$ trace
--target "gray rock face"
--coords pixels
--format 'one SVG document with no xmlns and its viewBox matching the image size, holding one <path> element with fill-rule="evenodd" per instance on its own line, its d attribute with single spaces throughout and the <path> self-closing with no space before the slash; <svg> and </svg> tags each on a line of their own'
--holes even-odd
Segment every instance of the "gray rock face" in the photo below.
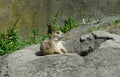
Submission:
<svg viewBox="0 0 120 77">
<path fill-rule="evenodd" d="M 31 76 L 29 77 L 33 77 L 35 72 L 37 76 L 40 77 L 71 77 L 76 76 L 80 74 L 75 75 L 77 74 L 76 73 L 80 73 L 77 71 L 81 71 L 79 70 L 83 67 L 80 66 L 84 65 L 84 61 L 83 58 L 75 54 L 66 54 L 62 55 L 55 55 L 42 57 L 34 61 L 33 61 L 27 65 L 28 69 L 26 69 L 30 72 Z M 73 73 L 73 72 L 77 72 L 75 73 Z"/>
<path fill-rule="evenodd" d="M 111 47 L 112 46 L 115 46 L 113 44 L 115 41 L 119 41 L 120 36 L 119 36 L 112 34 L 109 33 L 104 31 L 95 31 L 95 32 L 85 35 L 75 38 L 77 39 L 72 39 L 68 40 L 65 42 L 66 48 L 67 48 L 69 52 L 74 53 L 80 54 L 81 56 L 85 56 L 89 53 L 92 52 L 101 46 L 102 44 L 107 42 L 108 41 L 113 41 L 109 43 L 105 44 L 104 48 L 106 46 L 110 46 L 111 43 Z M 119 42 L 115 43 L 117 44 Z"/>
<path fill-rule="evenodd" d="M 57 11 L 58 11 L 60 15 L 59 19 L 60 23 L 63 22 L 64 22 L 64 21 L 68 16 L 72 16 L 75 20 L 80 21 L 78 22 L 82 21 L 83 18 L 87 19 L 88 18 L 100 18 L 113 15 L 115 14 L 119 14 L 120 13 L 119 9 L 120 11 L 119 5 L 120 1 L 118 0 L 113 0 L 115 1 L 111 0 L 98 0 L 100 1 L 92 0 L 87 1 L 89 0 L 51 0 L 50 3 L 50 11 L 51 15 L 48 17 L 52 18 L 52 16 L 54 16 Z"/>
<path fill-rule="evenodd" d="M 95 31 L 95 32 L 72 39 L 65 41 L 65 43 L 64 44 L 69 53 L 65 54 L 52 55 L 40 56 L 39 55 L 39 49 L 40 45 L 35 45 L 24 48 L 2 58 L 0 58 L 0 77 L 120 77 L 120 59 L 119 61 L 120 55 L 120 36 L 103 31 Z"/>
<path fill-rule="evenodd" d="M 82 25 L 78 27 L 74 29 L 73 29 L 69 32 L 65 34 L 65 38 L 70 39 L 80 37 L 82 35 L 84 35 L 90 33 L 89 30 L 90 28 L 94 28 L 93 29 L 96 30 L 95 28 L 97 28 L 97 27 L 102 30 L 104 30 L 102 29 L 106 27 L 107 27 L 107 28 L 111 26 L 112 25 L 114 24 L 112 22 L 118 21 L 120 18 L 120 17 L 112 16 L 110 17 L 106 17 L 102 19 L 98 22 L 97 21 L 89 22 L 85 24 L 80 24 Z M 113 28 L 113 30 L 117 31 L 118 33 L 119 31 L 119 27 L 118 30 L 117 30 Z M 105 31 L 112 32 L 106 29 L 104 29 Z M 96 22 L 98 23 L 93 23 Z M 92 31 L 91 30 L 91 32 L 92 32 Z"/>
</svg>

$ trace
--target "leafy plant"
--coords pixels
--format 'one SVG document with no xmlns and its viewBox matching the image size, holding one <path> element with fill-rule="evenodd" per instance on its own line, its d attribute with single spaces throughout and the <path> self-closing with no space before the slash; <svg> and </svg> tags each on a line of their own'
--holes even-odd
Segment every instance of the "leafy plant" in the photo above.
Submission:
<svg viewBox="0 0 120 77">
<path fill-rule="evenodd" d="M 2 55 L 8 54 L 14 52 L 14 51 L 29 45 L 40 43 L 49 36 L 47 35 L 43 35 L 38 38 L 35 38 L 39 36 L 39 31 L 37 29 L 33 29 L 33 31 L 32 29 L 33 37 L 31 37 L 26 41 L 22 41 L 20 40 L 18 35 L 18 31 L 16 27 L 17 22 L 16 24 L 8 29 L 6 34 L 4 33 L 0 33 L 0 56 L 4 56 Z"/>
<path fill-rule="evenodd" d="M 57 31 L 55 30 L 60 30 L 60 25 L 59 27 L 58 22 L 59 12 L 57 12 L 54 17 L 54 21 L 53 19 L 51 26 L 52 24 L 52 32 Z"/>
<path fill-rule="evenodd" d="M 47 27 L 52 29 L 51 29 L 48 30 L 53 30 L 48 32 L 53 32 L 59 30 L 62 31 L 63 33 L 66 33 L 67 31 L 70 31 L 70 30 L 79 26 L 78 23 L 74 21 L 72 18 L 72 16 L 69 16 L 66 21 L 66 19 L 63 26 L 60 26 L 58 25 L 58 22 L 57 22 L 58 20 L 57 19 L 58 19 L 59 14 L 57 13 L 54 18 L 54 19 L 51 25 Z M 52 28 L 51 27 L 52 27 Z"/>
<path fill-rule="evenodd" d="M 18 29 L 17 31 L 16 26 L 17 24 L 19 20 L 20 19 L 16 20 L 15 24 L 11 27 L 8 29 L 6 35 L 5 33 L 1 33 L 0 36 L 0 56 L 5 55 L 7 53 L 9 53 L 20 48 L 19 44 L 20 44 L 18 33 Z"/>
<path fill-rule="evenodd" d="M 37 36 L 41 35 L 40 34 L 40 32 L 38 28 L 33 28 L 32 31 L 33 37 L 30 38 L 32 38 L 32 42 L 35 43 L 35 40 L 37 40 Z"/>
<path fill-rule="evenodd" d="M 43 35 L 36 39 L 33 38 L 35 37 L 29 37 L 27 41 L 25 41 L 25 44 L 26 46 L 34 44 L 40 43 L 48 37 L 50 35 L 44 34 L 46 35 Z"/>
<path fill-rule="evenodd" d="M 74 28 L 78 27 L 79 26 L 77 22 L 74 21 L 70 15 L 65 22 L 64 24 L 65 25 L 60 28 L 60 30 L 64 33 L 68 32 L 69 31 Z"/>
</svg>

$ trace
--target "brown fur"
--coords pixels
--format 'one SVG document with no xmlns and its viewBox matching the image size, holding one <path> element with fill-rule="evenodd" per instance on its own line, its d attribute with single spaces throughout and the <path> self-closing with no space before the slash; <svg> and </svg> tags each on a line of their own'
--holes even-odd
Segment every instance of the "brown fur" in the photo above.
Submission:
<svg viewBox="0 0 120 77">
<path fill-rule="evenodd" d="M 59 40 L 62 38 L 63 34 L 61 31 L 57 31 L 53 33 L 52 33 L 51 37 L 44 40 L 41 44 L 40 51 L 41 49 L 41 55 L 45 55 L 56 54 L 60 54 L 67 53 L 63 45 L 62 46 L 62 41 Z"/>
</svg>

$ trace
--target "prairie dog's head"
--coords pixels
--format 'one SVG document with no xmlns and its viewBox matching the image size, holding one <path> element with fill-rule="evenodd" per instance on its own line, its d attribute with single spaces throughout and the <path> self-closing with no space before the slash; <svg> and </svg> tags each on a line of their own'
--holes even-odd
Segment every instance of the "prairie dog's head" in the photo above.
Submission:
<svg viewBox="0 0 120 77">
<path fill-rule="evenodd" d="M 52 33 L 51 38 L 52 39 L 56 41 L 60 40 L 63 36 L 64 33 L 60 31 L 56 31 Z"/>
</svg>

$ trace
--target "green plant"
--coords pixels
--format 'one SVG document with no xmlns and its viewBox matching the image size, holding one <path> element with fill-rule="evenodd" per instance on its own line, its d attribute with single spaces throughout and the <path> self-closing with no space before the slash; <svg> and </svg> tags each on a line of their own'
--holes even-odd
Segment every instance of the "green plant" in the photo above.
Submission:
<svg viewBox="0 0 120 77">
<path fill-rule="evenodd" d="M 52 32 L 59 30 L 60 30 L 60 27 L 58 26 L 52 26 Z"/>
<path fill-rule="evenodd" d="M 33 37 L 29 37 L 27 41 L 25 41 L 25 46 L 31 45 L 34 44 L 40 43 L 48 37 L 48 35 L 46 34 L 44 35 L 43 35 L 38 38 L 34 40 L 33 41 Z"/>
<path fill-rule="evenodd" d="M 33 28 L 32 30 L 33 38 L 32 36 L 32 40 L 34 43 L 37 38 L 38 35 L 39 37 L 40 33 L 40 32 L 38 28 Z"/>
<path fill-rule="evenodd" d="M 2 56 L 6 54 L 8 54 L 14 52 L 14 51 L 29 45 L 40 43 L 49 36 L 47 35 L 43 35 L 38 38 L 36 38 L 38 35 L 38 31 L 36 30 L 32 30 L 33 34 L 33 37 L 31 37 L 26 41 L 21 41 L 19 38 L 18 33 L 18 29 L 17 31 L 16 26 L 12 26 L 12 27 L 8 29 L 6 34 L 4 33 L 0 33 L 0 56 Z"/>
<path fill-rule="evenodd" d="M 28 37 L 27 41 L 25 41 L 25 45 L 30 45 L 40 43 L 45 39 L 50 36 L 46 34 L 42 35 L 41 34 L 41 33 L 38 28 L 33 28 L 32 30 L 32 34 L 33 36 Z"/>
<path fill-rule="evenodd" d="M 1 33 L 0 36 L 0 56 L 4 55 L 8 53 L 12 53 L 11 52 L 20 48 L 19 44 L 20 44 L 18 33 L 18 29 L 17 31 L 16 26 L 17 24 L 19 20 L 20 19 L 16 20 L 15 24 L 11 27 L 9 27 L 9 30 L 8 28 L 6 35 L 5 33 Z"/>
<path fill-rule="evenodd" d="M 101 27 L 99 26 L 92 26 L 94 27 L 89 27 L 87 30 L 88 33 L 101 29 Z"/>
<path fill-rule="evenodd" d="M 77 22 L 74 21 L 70 15 L 65 22 L 64 24 L 65 25 L 60 28 L 60 30 L 64 33 L 68 32 L 69 31 L 74 28 L 78 27 L 79 26 Z"/>
<path fill-rule="evenodd" d="M 40 43 L 44 40 L 50 36 L 46 34 L 42 36 L 36 41 L 39 43 Z"/>
<path fill-rule="evenodd" d="M 60 30 L 60 25 L 59 27 L 58 22 L 59 12 L 57 12 L 54 17 L 54 21 L 53 19 L 51 26 L 52 24 L 52 32 L 57 31 L 55 30 Z"/>
<path fill-rule="evenodd" d="M 116 19 L 118 20 L 113 21 L 114 26 L 115 25 L 120 23 L 120 19 Z"/>
<path fill-rule="evenodd" d="M 66 19 L 63 26 L 59 26 L 58 23 L 59 12 L 57 12 L 54 17 L 54 19 L 50 25 L 48 25 L 48 34 L 49 34 L 55 31 L 60 30 L 64 33 L 65 33 L 70 30 L 79 26 L 79 24 L 71 18 L 73 17 L 71 16 L 70 15 L 67 19 L 67 21 Z"/>
</svg>

